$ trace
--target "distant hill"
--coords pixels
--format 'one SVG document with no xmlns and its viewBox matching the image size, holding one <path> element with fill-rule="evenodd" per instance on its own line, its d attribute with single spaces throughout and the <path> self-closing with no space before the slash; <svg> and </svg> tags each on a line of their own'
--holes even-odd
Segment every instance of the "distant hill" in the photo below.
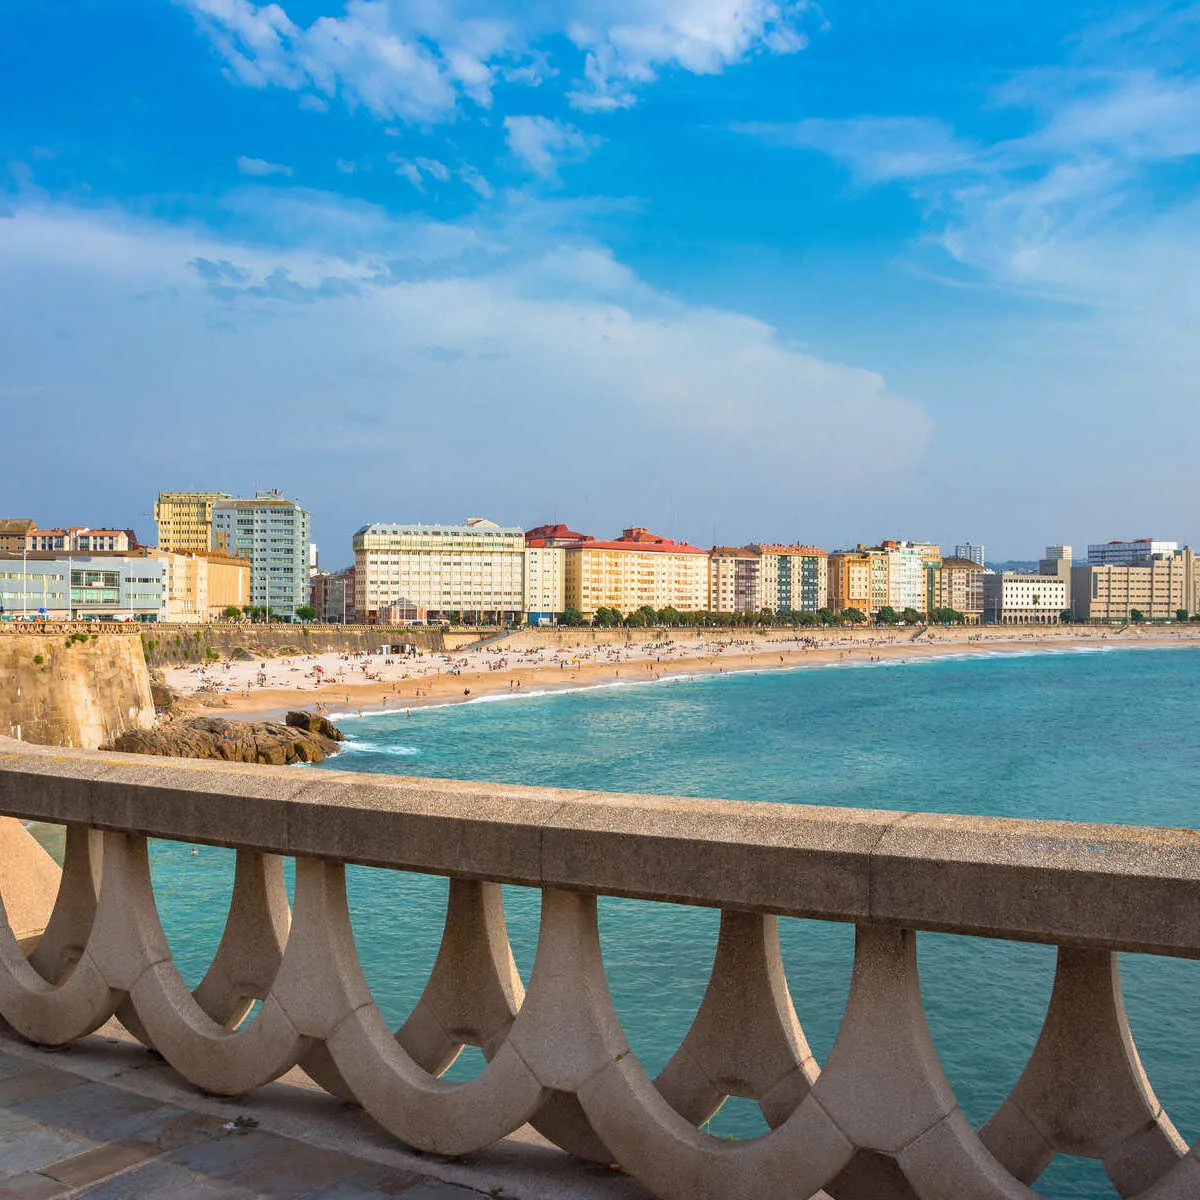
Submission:
<svg viewBox="0 0 1200 1200">
<path fill-rule="evenodd" d="M 1038 565 L 1038 560 L 1007 560 L 1002 562 L 987 562 L 986 566 L 998 572 L 1036 572 Z"/>
</svg>

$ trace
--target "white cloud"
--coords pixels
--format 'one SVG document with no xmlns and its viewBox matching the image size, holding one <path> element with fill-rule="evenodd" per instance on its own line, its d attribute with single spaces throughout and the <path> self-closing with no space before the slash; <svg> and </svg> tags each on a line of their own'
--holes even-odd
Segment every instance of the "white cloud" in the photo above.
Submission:
<svg viewBox="0 0 1200 1200">
<path fill-rule="evenodd" d="M 553 178 L 561 161 L 577 161 L 586 157 L 599 143 L 599 139 L 586 135 L 571 124 L 542 116 L 510 116 L 505 118 L 504 125 L 509 149 L 530 171 L 544 178 Z"/>
<path fill-rule="evenodd" d="M 573 6 L 574 14 L 566 27 L 570 38 L 586 53 L 585 80 L 571 95 L 572 104 L 583 110 L 608 110 L 633 106 L 640 87 L 654 81 L 663 69 L 680 69 L 696 74 L 716 74 L 757 52 L 792 54 L 808 45 L 802 25 L 815 11 L 815 6 L 798 0 L 583 0 Z"/>
<path fill-rule="evenodd" d="M 304 93 L 302 103 L 319 109 L 336 97 L 352 108 L 362 106 L 381 119 L 432 121 L 451 119 L 462 97 L 488 108 L 497 79 L 511 85 L 536 86 L 559 72 L 542 44 L 565 35 L 585 54 L 584 75 L 570 93 L 572 104 L 586 111 L 633 106 L 639 90 L 667 69 L 714 75 L 756 53 L 791 54 L 807 45 L 803 26 L 820 13 L 808 0 L 569 0 L 557 5 L 531 5 L 517 18 L 480 16 L 466 0 L 426 0 L 408 5 L 388 0 L 346 0 L 343 15 L 318 17 L 307 27 L 292 20 L 282 5 L 258 0 L 176 0 L 191 10 L 225 61 L 230 77 L 251 87 L 276 86 Z"/>
<path fill-rule="evenodd" d="M 342 256 L 329 252 L 329 240 L 287 252 L 93 212 L 33 207 L 0 222 L 0 304 L 19 315 L 0 332 L 0 354 L 11 377 L 119 409 L 135 425 L 145 416 L 146 439 L 86 449 L 167 477 L 189 470 L 192 441 L 215 427 L 237 431 L 229 472 L 285 468 L 292 490 L 318 489 L 346 532 L 369 518 L 423 516 L 471 505 L 523 520 L 550 498 L 611 530 L 637 513 L 661 521 L 670 495 L 701 537 L 717 511 L 728 529 L 740 512 L 749 538 L 765 513 L 798 511 L 843 496 L 875 501 L 922 456 L 931 426 L 920 406 L 892 393 L 878 374 L 826 360 L 788 343 L 768 324 L 736 313 L 684 305 L 648 287 L 597 247 L 505 244 L 491 260 L 462 250 L 480 242 L 475 230 L 403 225 L 354 209 L 355 249 Z M 152 420 L 167 393 L 188 419 L 157 441 Z M 296 221 L 263 194 L 263 227 L 293 229 Z M 447 446 L 443 422 L 449 411 L 471 434 Z M 397 501 L 393 483 L 399 469 L 406 481 L 407 500 Z M 281 426 L 274 417 L 284 402 L 295 419 Z"/>
<path fill-rule="evenodd" d="M 236 161 L 237 169 L 242 175 L 263 177 L 276 175 L 289 176 L 293 174 L 292 168 L 285 165 L 273 163 L 263 159 L 245 156 L 239 156 Z"/>
<path fill-rule="evenodd" d="M 426 178 L 430 178 L 438 182 L 446 182 L 452 178 L 452 170 L 438 160 L 420 156 L 412 160 L 396 154 L 388 154 L 388 160 L 394 167 L 396 174 L 408 180 L 415 187 L 423 191 Z"/>
</svg>

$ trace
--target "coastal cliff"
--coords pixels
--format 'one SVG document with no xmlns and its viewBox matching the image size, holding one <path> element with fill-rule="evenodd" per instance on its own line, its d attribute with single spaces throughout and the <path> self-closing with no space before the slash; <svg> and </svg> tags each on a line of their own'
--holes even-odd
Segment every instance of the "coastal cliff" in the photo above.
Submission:
<svg viewBox="0 0 1200 1200">
<path fill-rule="evenodd" d="M 138 629 L 84 624 L 35 625 L 14 623 L 0 626 L 0 735 L 43 745 L 95 749 L 127 731 L 148 728 L 154 724 L 155 708 Z"/>
</svg>

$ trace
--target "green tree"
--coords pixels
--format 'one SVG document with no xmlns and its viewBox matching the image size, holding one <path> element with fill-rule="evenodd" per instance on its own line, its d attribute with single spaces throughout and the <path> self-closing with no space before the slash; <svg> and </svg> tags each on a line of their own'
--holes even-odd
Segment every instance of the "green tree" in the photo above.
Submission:
<svg viewBox="0 0 1200 1200">
<path fill-rule="evenodd" d="M 577 608 L 573 606 L 567 606 L 558 618 L 558 623 L 563 626 L 576 627 L 582 625 L 584 621 L 583 613 Z"/>
<path fill-rule="evenodd" d="M 900 618 L 892 606 L 886 605 L 880 608 L 877 617 L 877 624 L 883 624 L 894 625 L 898 623 Z"/>
<path fill-rule="evenodd" d="M 298 619 L 304 622 L 314 621 L 318 614 L 316 608 L 310 605 L 296 607 L 295 614 Z"/>
<path fill-rule="evenodd" d="M 905 608 L 901 615 L 901 619 L 904 623 L 909 625 L 918 624 L 923 620 L 923 614 L 919 612 L 910 606 Z"/>
<path fill-rule="evenodd" d="M 685 623 L 685 615 L 673 606 L 669 605 L 657 611 L 655 618 L 658 624 L 667 627 L 677 627 Z"/>
<path fill-rule="evenodd" d="M 1072 624 L 1076 623 L 1076 617 L 1073 609 L 1068 608 L 1061 611 L 1060 616 L 1060 622 L 1066 624 Z"/>
<path fill-rule="evenodd" d="M 867 615 L 855 607 L 848 607 L 842 611 L 841 616 L 845 621 L 852 625 L 863 624 L 867 622 Z"/>
<path fill-rule="evenodd" d="M 1178 609 L 1176 612 L 1176 621 L 1188 621 L 1188 614 L 1186 609 Z"/>
<path fill-rule="evenodd" d="M 242 610 L 233 605 L 228 605 L 223 611 L 223 618 L 235 620 L 242 616 Z"/>
<path fill-rule="evenodd" d="M 1145 615 L 1140 609 L 1130 609 L 1130 619 L 1135 623 L 1142 623 L 1145 619 Z"/>
</svg>

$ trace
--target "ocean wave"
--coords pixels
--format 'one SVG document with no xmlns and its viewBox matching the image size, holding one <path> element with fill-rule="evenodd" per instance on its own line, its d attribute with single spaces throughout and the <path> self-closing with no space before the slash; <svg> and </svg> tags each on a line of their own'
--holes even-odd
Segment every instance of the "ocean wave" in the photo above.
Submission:
<svg viewBox="0 0 1200 1200">
<path fill-rule="evenodd" d="M 397 745 L 381 745 L 359 741 L 354 739 L 346 739 L 344 743 L 345 749 L 359 753 L 378 754 L 401 757 L 408 757 L 420 755 L 421 751 L 416 747 Z"/>
</svg>

